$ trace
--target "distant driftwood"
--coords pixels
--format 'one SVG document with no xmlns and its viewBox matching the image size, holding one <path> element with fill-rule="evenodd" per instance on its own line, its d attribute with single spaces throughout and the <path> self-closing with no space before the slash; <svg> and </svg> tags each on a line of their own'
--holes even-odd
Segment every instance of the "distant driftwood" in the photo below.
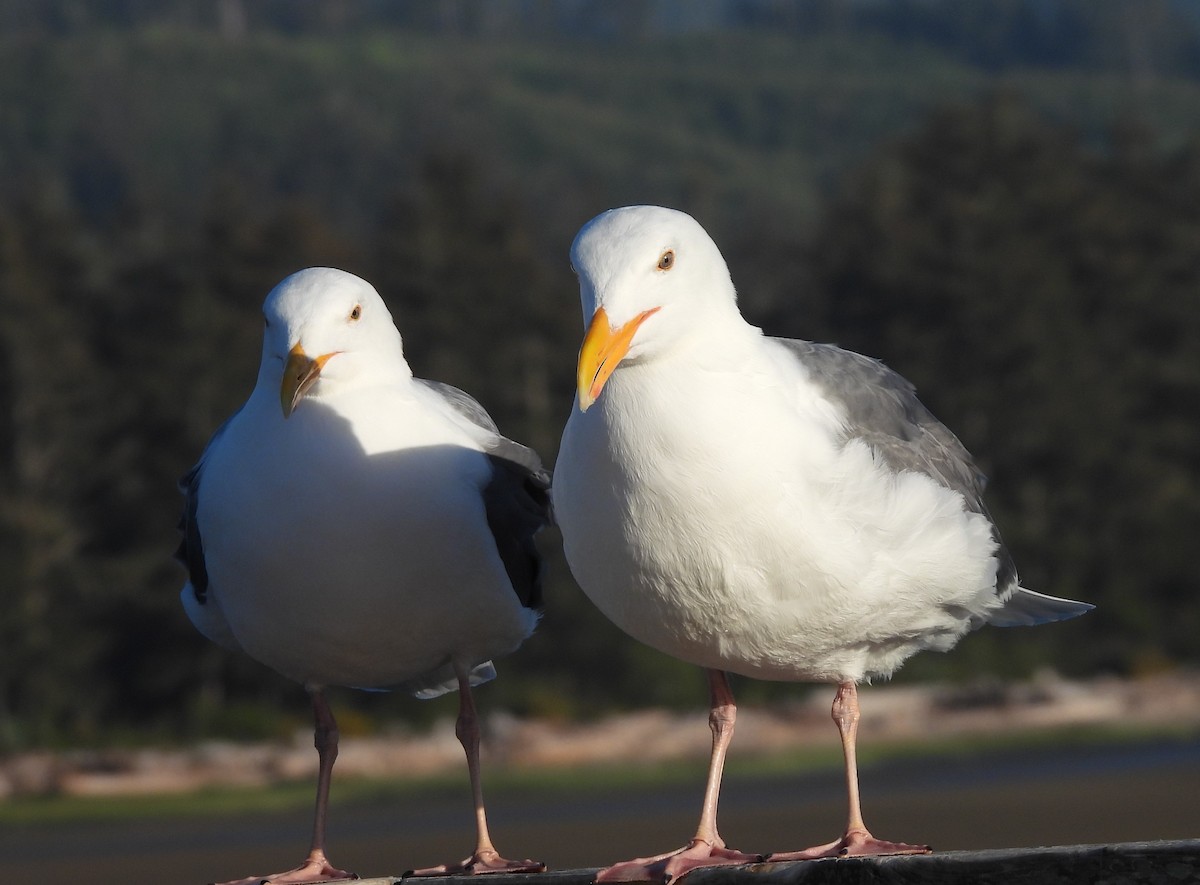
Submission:
<svg viewBox="0 0 1200 885">
<path fill-rule="evenodd" d="M 685 878 L 686 885 L 895 885 L 966 883 L 974 885 L 1074 885 L 1078 883 L 1177 885 L 1200 882 L 1200 839 L 1185 841 L 1168 841 L 935 853 L 931 855 L 841 859 L 700 869 Z M 500 874 L 486 876 L 487 885 L 590 885 L 597 870 L 586 869 L 515 875 Z M 360 880 L 359 885 L 414 885 L 419 880 L 388 877 Z M 481 885 L 478 877 L 451 877 L 437 880 L 444 885 Z"/>
</svg>

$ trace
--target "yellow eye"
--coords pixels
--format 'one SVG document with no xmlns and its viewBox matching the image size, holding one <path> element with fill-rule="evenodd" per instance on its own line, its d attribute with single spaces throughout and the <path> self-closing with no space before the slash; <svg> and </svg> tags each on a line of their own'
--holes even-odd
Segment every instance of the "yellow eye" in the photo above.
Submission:
<svg viewBox="0 0 1200 885">
<path fill-rule="evenodd" d="M 675 254 L 673 250 L 668 249 L 662 253 L 658 261 L 657 266 L 658 269 L 664 271 L 671 269 L 673 267 L 675 259 Z"/>
<path fill-rule="evenodd" d="M 359 320 L 362 314 L 362 309 L 360 305 L 356 305 L 351 311 L 349 315 L 349 320 L 353 322 Z"/>
</svg>

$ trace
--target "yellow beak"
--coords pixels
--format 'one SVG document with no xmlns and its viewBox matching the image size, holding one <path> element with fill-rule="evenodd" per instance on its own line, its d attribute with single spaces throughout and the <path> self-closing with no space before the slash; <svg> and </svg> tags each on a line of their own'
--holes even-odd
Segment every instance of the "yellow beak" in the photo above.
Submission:
<svg viewBox="0 0 1200 885">
<path fill-rule="evenodd" d="M 329 353 L 313 358 L 305 353 L 299 342 L 290 351 L 286 360 L 280 394 L 281 407 L 286 420 L 291 415 L 300 401 L 317 380 L 324 365 L 336 352 Z"/>
<path fill-rule="evenodd" d="M 581 411 L 586 411 L 599 396 L 606 382 L 628 351 L 635 333 L 645 320 L 661 308 L 656 307 L 641 313 L 620 327 L 614 329 L 611 325 L 606 312 L 602 306 L 595 313 L 585 334 L 579 355 L 577 373 L 577 384 L 578 398 Z"/>
</svg>

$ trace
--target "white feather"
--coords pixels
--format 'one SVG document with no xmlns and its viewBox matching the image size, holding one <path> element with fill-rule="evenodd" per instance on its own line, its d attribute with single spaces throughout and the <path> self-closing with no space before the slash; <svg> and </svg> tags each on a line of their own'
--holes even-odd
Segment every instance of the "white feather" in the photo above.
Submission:
<svg viewBox="0 0 1200 885">
<path fill-rule="evenodd" d="M 400 338 L 382 301 L 367 283 L 341 271 L 314 269 L 291 276 L 269 295 L 265 308 L 268 322 L 258 383 L 245 405 L 214 439 L 204 456 L 196 512 L 209 579 L 206 602 L 200 605 L 185 587 L 185 608 L 200 630 L 220 644 L 238 648 L 296 682 L 374 688 L 405 686 L 429 696 L 453 687 L 453 661 L 475 672 L 476 682 L 494 675 L 489 659 L 513 651 L 532 631 L 538 617 L 515 594 L 487 523 L 482 492 L 492 473 L 480 439 L 448 410 L 431 401 L 404 361 Z M 333 353 L 315 386 L 286 419 L 279 402 L 284 356 L 297 341 L 311 355 Z M 356 303 L 362 318 L 347 322 Z"/>
<path fill-rule="evenodd" d="M 963 495 L 922 472 L 896 470 L 850 431 L 847 409 L 810 376 L 803 363 L 742 319 L 723 260 L 707 235 L 688 215 L 654 207 L 634 207 L 606 213 L 584 227 L 571 250 L 587 321 L 602 306 L 615 327 L 647 310 L 658 308 L 637 330 L 631 348 L 588 411 L 572 408 L 555 469 L 554 503 L 570 568 L 581 586 L 603 612 L 630 635 L 673 656 L 703 666 L 766 679 L 856 681 L 889 674 L 922 648 L 946 649 L 1002 605 L 997 592 L 997 543 L 988 517 L 965 506 Z M 665 272 L 655 262 L 670 248 L 675 265 Z"/>
</svg>

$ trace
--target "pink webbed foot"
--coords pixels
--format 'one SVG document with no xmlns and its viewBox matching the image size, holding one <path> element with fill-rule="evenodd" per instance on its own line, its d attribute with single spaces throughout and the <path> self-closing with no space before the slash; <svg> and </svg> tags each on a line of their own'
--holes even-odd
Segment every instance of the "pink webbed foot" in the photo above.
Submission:
<svg viewBox="0 0 1200 885">
<path fill-rule="evenodd" d="M 912 854 L 932 854 L 932 847 L 925 845 L 917 845 L 876 839 L 867 830 L 852 830 L 839 839 L 827 844 L 799 851 L 771 853 L 766 859 L 769 863 L 835 857 L 897 855 Z"/>
<path fill-rule="evenodd" d="M 762 855 L 745 853 L 696 839 L 684 848 L 661 855 L 618 863 L 598 872 L 595 882 L 600 883 L 627 882 L 649 882 L 671 884 L 695 869 L 712 866 L 754 863 L 762 861 Z"/>
<path fill-rule="evenodd" d="M 223 883 L 219 885 L 309 885 L 322 882 L 356 880 L 360 878 L 356 874 L 335 868 L 330 864 L 323 854 L 314 853 L 301 865 L 291 870 L 266 876 L 253 876 Z"/>
<path fill-rule="evenodd" d="M 447 864 L 405 872 L 404 877 L 431 877 L 457 875 L 480 875 L 492 873 L 538 873 L 546 871 L 546 864 L 531 860 L 513 861 L 502 858 L 495 850 L 479 852 L 457 863 Z"/>
</svg>

